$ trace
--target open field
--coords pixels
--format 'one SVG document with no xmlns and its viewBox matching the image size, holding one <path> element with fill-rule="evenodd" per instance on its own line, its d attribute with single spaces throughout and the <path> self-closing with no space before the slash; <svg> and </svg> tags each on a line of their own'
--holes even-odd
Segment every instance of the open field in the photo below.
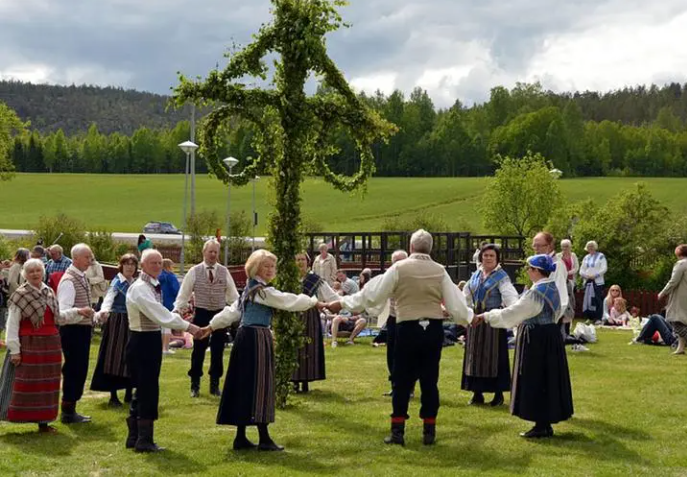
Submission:
<svg viewBox="0 0 687 477">
<path fill-rule="evenodd" d="M 106 408 L 107 395 L 88 392 L 79 409 L 95 418 L 90 425 L 68 427 L 57 423 L 58 435 L 37 435 L 34 425 L 0 424 L 0 475 L 62 476 L 189 475 L 487 475 L 554 475 L 558 476 L 617 475 L 673 476 L 687 474 L 687 456 L 684 445 L 687 436 L 686 357 L 671 357 L 669 348 L 639 345 L 629 347 L 630 332 L 599 330 L 599 341 L 586 353 L 568 353 L 573 385 L 575 416 L 568 422 L 555 426 L 556 438 L 529 442 L 517 436 L 529 424 L 509 415 L 507 408 L 467 407 L 469 394 L 459 390 L 463 351 L 461 347 L 444 348 L 440 384 L 442 407 L 439 414 L 437 446 L 428 448 L 421 445 L 421 421 L 417 418 L 419 399 L 412 400 L 405 448 L 384 446 L 381 439 L 387 434 L 390 400 L 381 394 L 387 389 L 384 348 L 372 349 L 367 338 L 359 346 L 327 349 L 327 381 L 315 383 L 311 395 L 294 397 L 287 411 L 277 411 L 277 422 L 271 427 L 276 441 L 286 446 L 286 453 L 268 455 L 256 452 L 236 453 L 228 450 L 234 435 L 234 428 L 214 425 L 218 399 L 207 396 L 207 377 L 203 380 L 200 399 L 192 401 L 188 396 L 189 350 L 164 358 L 161 391 L 161 419 L 157 428 L 157 442 L 169 449 L 161 455 L 140 455 L 124 449 L 126 411 Z M 98 354 L 94 346 L 90 356 Z"/>
<path fill-rule="evenodd" d="M 13 181 L 0 183 L 0 228 L 32 229 L 41 214 L 54 214 L 61 211 L 82 219 L 91 229 L 102 228 L 119 232 L 139 232 L 145 223 L 151 220 L 171 221 L 177 225 L 181 224 L 184 180 L 183 175 L 18 174 Z M 407 218 L 422 214 L 442 217 L 453 230 L 486 231 L 476 207 L 489 178 L 372 178 L 365 196 L 337 192 L 320 179 L 307 179 L 303 185 L 303 216 L 330 231 L 379 231 L 386 220 L 395 217 Z M 592 178 L 561 180 L 560 184 L 569 201 L 578 201 L 592 197 L 602 202 L 638 181 L 645 181 L 657 198 L 677 213 L 687 213 L 687 203 L 684 199 L 687 178 Z M 196 210 L 215 210 L 223 217 L 226 212 L 227 187 L 213 178 L 199 174 L 197 178 Z M 269 178 L 263 178 L 257 182 L 256 200 L 260 221 L 257 232 L 262 236 L 266 230 L 268 214 L 273 208 L 268 186 Z M 249 217 L 252 209 L 252 188 L 250 184 L 240 188 L 232 188 L 232 210 L 245 210 Z"/>
</svg>

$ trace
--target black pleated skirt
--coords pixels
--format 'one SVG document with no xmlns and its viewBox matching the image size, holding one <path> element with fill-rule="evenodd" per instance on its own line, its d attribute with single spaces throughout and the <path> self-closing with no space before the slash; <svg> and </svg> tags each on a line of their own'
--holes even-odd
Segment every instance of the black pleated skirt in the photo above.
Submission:
<svg viewBox="0 0 687 477">
<path fill-rule="evenodd" d="M 555 423 L 569 419 L 573 414 L 573 400 L 567 358 L 560 330 L 557 324 L 528 326 L 522 325 L 518 327 L 510 410 L 512 414 L 529 421 L 544 423 Z"/>
<path fill-rule="evenodd" d="M 128 317 L 126 313 L 110 313 L 109 318 L 102 328 L 102 339 L 100 345 L 97 362 L 91 383 L 91 391 L 114 391 L 131 387 L 130 373 L 127 367 L 125 352 L 129 337 Z"/>
<path fill-rule="evenodd" d="M 267 424 L 274 422 L 275 418 L 275 392 L 273 339 L 270 330 L 265 327 L 240 326 L 231 353 L 216 422 L 221 425 L 244 425 Z"/>
<path fill-rule="evenodd" d="M 293 374 L 291 380 L 295 382 L 307 382 L 321 380 L 325 380 L 325 362 L 324 343 L 319 311 L 315 308 L 309 310 L 300 314 L 300 318 L 304 320 L 305 329 L 306 343 L 299 351 L 298 356 L 298 367 Z"/>
<path fill-rule="evenodd" d="M 508 346 L 507 330 L 503 329 L 498 329 L 498 336 L 496 340 L 497 352 L 497 364 L 495 376 L 488 376 L 489 372 L 482 372 L 483 376 L 474 375 L 479 373 L 471 372 L 472 376 L 467 371 L 470 362 L 483 362 L 486 366 L 473 366 L 473 368 L 481 368 L 485 370 L 492 367 L 487 365 L 493 358 L 493 354 L 488 350 L 477 347 L 466 346 L 463 364 L 463 371 L 461 383 L 461 389 L 473 392 L 485 392 L 489 393 L 494 392 L 508 392 L 511 388 L 511 376 Z M 470 340 L 474 328 L 468 328 L 468 332 L 467 340 Z M 489 326 L 485 324 L 481 326 Z"/>
</svg>

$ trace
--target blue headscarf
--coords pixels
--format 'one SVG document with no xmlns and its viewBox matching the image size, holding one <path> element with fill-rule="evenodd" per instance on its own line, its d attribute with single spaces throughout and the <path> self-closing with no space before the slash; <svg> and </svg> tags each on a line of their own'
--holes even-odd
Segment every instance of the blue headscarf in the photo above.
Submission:
<svg viewBox="0 0 687 477">
<path fill-rule="evenodd" d="M 527 264 L 531 267 L 539 269 L 546 272 L 550 274 L 556 270 L 556 266 L 550 256 L 546 254 L 537 254 L 539 255 L 530 256 L 527 260 Z"/>
</svg>

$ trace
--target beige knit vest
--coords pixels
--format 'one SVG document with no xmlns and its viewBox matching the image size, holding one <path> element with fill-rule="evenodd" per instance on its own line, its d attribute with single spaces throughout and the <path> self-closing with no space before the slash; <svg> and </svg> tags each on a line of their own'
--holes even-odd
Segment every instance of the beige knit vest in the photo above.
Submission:
<svg viewBox="0 0 687 477">
<path fill-rule="evenodd" d="M 442 296 L 442 284 L 445 274 L 445 270 L 443 266 L 433 261 L 428 255 L 414 254 L 407 259 L 397 262 L 396 266 L 398 274 L 398 280 L 394 295 L 396 303 L 397 322 L 409 321 L 427 318 L 432 319 L 443 319 L 443 314 L 441 306 Z"/>
</svg>

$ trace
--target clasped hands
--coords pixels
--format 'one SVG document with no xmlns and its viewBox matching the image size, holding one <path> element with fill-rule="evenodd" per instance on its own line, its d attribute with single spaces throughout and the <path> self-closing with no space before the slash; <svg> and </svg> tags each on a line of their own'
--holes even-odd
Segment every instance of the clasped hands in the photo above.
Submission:
<svg viewBox="0 0 687 477">
<path fill-rule="evenodd" d="M 472 321 L 470 324 L 471 328 L 479 325 L 484 322 L 485 322 L 485 314 L 482 313 L 474 316 Z"/>
</svg>

